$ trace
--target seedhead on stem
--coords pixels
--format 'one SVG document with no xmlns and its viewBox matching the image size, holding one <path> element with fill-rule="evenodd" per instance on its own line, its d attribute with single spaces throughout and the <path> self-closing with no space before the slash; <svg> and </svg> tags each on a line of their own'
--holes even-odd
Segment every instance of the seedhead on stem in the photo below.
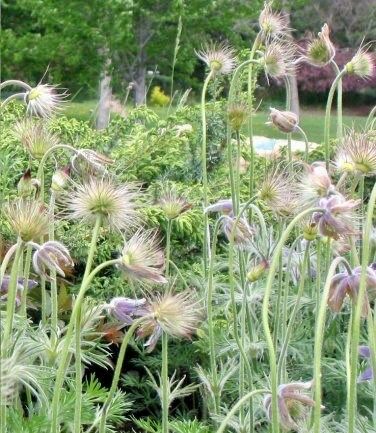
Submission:
<svg viewBox="0 0 376 433">
<path fill-rule="evenodd" d="M 354 172 L 360 175 L 371 176 L 376 175 L 376 140 L 367 132 L 358 133 L 353 130 L 351 130 L 345 137 L 338 151 L 335 162 L 336 166 L 344 171 Z"/>
<path fill-rule="evenodd" d="M 336 52 L 335 48 L 333 44 L 330 39 L 330 30 L 328 25 L 324 24 L 322 28 L 321 32 L 318 33 L 318 37 L 310 41 L 306 49 L 305 54 L 298 60 L 305 61 L 314 66 L 318 67 L 322 67 L 327 65 L 334 59 Z"/>
<path fill-rule="evenodd" d="M 9 224 L 13 230 L 24 242 L 37 241 L 48 233 L 49 217 L 45 205 L 36 200 L 26 199 L 21 198 L 8 203 L 3 207 L 4 214 Z"/>
<path fill-rule="evenodd" d="M 137 333 L 139 337 L 150 337 L 145 345 L 148 346 L 148 350 L 152 352 L 163 331 L 173 338 L 190 338 L 198 327 L 202 319 L 201 308 L 199 302 L 195 299 L 195 295 L 190 290 L 176 294 L 167 293 L 163 295 L 158 295 L 148 303 L 148 310 L 150 317 L 145 320 L 140 326 Z"/>
<path fill-rule="evenodd" d="M 197 56 L 206 64 L 212 72 L 225 75 L 230 74 L 234 70 L 236 63 L 235 55 L 235 51 L 230 47 L 224 43 L 214 44 L 207 45 L 200 50 L 201 51 L 196 52 Z"/>
<path fill-rule="evenodd" d="M 167 281 L 163 274 L 165 262 L 163 250 L 160 247 L 157 237 L 157 233 L 152 231 L 145 231 L 140 229 L 127 241 L 125 243 L 121 254 L 119 267 L 123 272 L 125 276 L 132 280 L 144 283 L 167 283 Z"/>
<path fill-rule="evenodd" d="M 113 229 L 122 230 L 128 230 L 137 227 L 140 219 L 137 210 L 137 206 L 135 201 L 139 193 L 138 187 L 133 184 L 128 184 L 118 185 L 111 179 L 106 177 L 98 178 L 92 177 L 82 184 L 77 186 L 74 191 L 67 195 L 66 200 L 66 204 L 67 208 L 70 212 L 70 219 L 80 219 L 92 224 L 95 222 L 98 217 L 102 218 L 103 224 L 108 225 Z"/>
<path fill-rule="evenodd" d="M 33 115 L 46 118 L 50 117 L 54 114 L 62 109 L 62 105 L 67 96 L 66 92 L 58 93 L 57 91 L 58 87 L 56 86 L 45 84 L 38 84 L 37 86 L 25 93 L 24 100 L 27 106 L 27 112 Z"/>
<path fill-rule="evenodd" d="M 59 143 L 59 138 L 54 134 L 48 131 L 45 125 L 34 119 L 26 119 L 15 125 L 15 134 L 25 148 L 33 158 L 40 160 L 49 149 Z"/>
<path fill-rule="evenodd" d="M 288 15 L 281 12 L 277 12 L 272 10 L 272 2 L 265 2 L 264 7 L 259 16 L 259 25 L 262 36 L 264 40 L 274 39 L 281 39 L 287 37 L 290 31 L 288 26 L 289 22 Z"/>
</svg>

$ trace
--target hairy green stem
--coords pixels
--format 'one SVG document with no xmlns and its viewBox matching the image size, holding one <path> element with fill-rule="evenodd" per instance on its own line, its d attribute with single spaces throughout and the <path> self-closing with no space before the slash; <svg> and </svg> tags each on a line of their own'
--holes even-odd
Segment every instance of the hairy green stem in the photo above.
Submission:
<svg viewBox="0 0 376 433">
<path fill-rule="evenodd" d="M 27 302 L 28 287 L 30 270 L 31 264 L 32 251 L 32 247 L 31 245 L 27 245 L 26 254 L 24 265 L 23 277 L 24 279 L 23 286 L 23 290 L 21 296 L 20 314 L 21 316 L 26 318 Z"/>
<path fill-rule="evenodd" d="M 117 264 L 119 263 L 119 259 L 113 259 L 105 262 L 99 265 L 83 280 L 75 301 L 64 339 L 64 343 L 62 349 L 60 363 L 57 372 L 53 396 L 51 404 L 51 433 L 59 433 L 59 423 L 58 421 L 60 397 L 66 374 L 70 357 L 71 350 L 70 349 L 73 337 L 76 320 L 86 292 L 96 274 L 106 267 Z"/>
<path fill-rule="evenodd" d="M 82 373 L 81 346 L 81 305 L 79 305 L 75 319 L 75 368 L 76 372 L 75 391 L 75 403 L 74 428 L 74 433 L 81 433 L 81 420 L 82 398 Z M 94 257 L 96 250 L 99 233 L 102 223 L 102 216 L 97 216 L 93 230 L 91 241 L 86 262 L 86 265 L 82 284 L 87 278 L 91 271 Z M 57 319 L 57 317 L 53 320 Z"/>
<path fill-rule="evenodd" d="M 214 405 L 213 415 L 218 415 L 220 406 L 220 398 L 218 384 L 218 376 L 216 360 L 214 327 L 213 324 L 213 295 L 214 291 L 213 276 L 216 253 L 217 239 L 221 221 L 219 217 L 214 227 L 212 244 L 209 267 L 208 276 L 207 303 L 207 319 L 208 325 L 210 364 L 212 379 L 213 383 Z"/>
<path fill-rule="evenodd" d="M 207 166 L 207 133 L 206 110 L 206 98 L 207 88 L 210 81 L 214 75 L 214 71 L 211 70 L 205 80 L 202 91 L 201 100 L 201 111 L 202 133 L 202 140 L 201 157 L 202 171 L 203 193 L 203 200 L 204 208 L 208 207 L 208 189 Z M 204 274 L 207 275 L 208 246 L 209 245 L 208 220 L 208 216 L 206 212 L 204 214 L 204 231 L 203 254 Z"/>
<path fill-rule="evenodd" d="M 376 113 L 376 106 L 374 106 L 370 112 L 367 118 L 365 126 L 365 130 L 367 130 L 369 129 L 374 117 Z"/>
<path fill-rule="evenodd" d="M 228 424 L 231 419 L 235 414 L 248 400 L 253 398 L 256 395 L 264 393 L 268 393 L 269 391 L 265 389 L 258 389 L 250 392 L 244 395 L 231 409 L 226 415 L 225 417 L 221 423 L 216 433 L 224 433 L 226 428 Z"/>
<path fill-rule="evenodd" d="M 170 267 L 169 269 L 170 264 L 171 248 L 171 236 L 172 224 L 172 220 L 170 219 L 168 219 L 167 223 L 166 242 L 166 266 L 165 273 L 168 279 L 169 275 L 169 273 Z"/>
<path fill-rule="evenodd" d="M 273 338 L 269 323 L 269 303 L 272 292 L 274 277 L 278 267 L 279 257 L 282 251 L 285 242 L 296 224 L 303 218 L 313 212 L 322 212 L 322 208 L 312 208 L 304 211 L 297 215 L 290 223 L 282 234 L 274 252 L 265 289 L 262 310 L 262 320 L 265 337 L 269 353 L 270 374 L 272 397 L 272 402 L 271 406 L 272 412 L 272 433 L 279 433 L 278 410 L 277 397 L 277 390 L 278 386 L 277 381 L 277 367 L 276 350 L 274 346 Z"/>
<path fill-rule="evenodd" d="M 343 93 L 342 86 L 342 78 L 338 81 L 337 88 L 337 140 L 341 140 L 343 136 L 343 112 L 342 105 L 343 107 L 342 100 Z M 337 64 L 333 59 L 331 62 L 333 66 L 334 70 L 337 76 L 341 72 Z"/>
<path fill-rule="evenodd" d="M 297 132 L 298 131 L 299 131 L 303 138 L 305 143 L 305 161 L 308 162 L 309 158 L 309 142 L 306 134 L 302 128 L 298 125 L 296 127 Z"/>
<path fill-rule="evenodd" d="M 325 115 L 324 134 L 325 161 L 327 170 L 329 169 L 330 152 L 329 148 L 330 136 L 330 120 L 332 104 L 335 91 L 337 88 L 338 83 L 346 73 L 345 68 L 339 72 L 333 82 L 329 92 L 326 107 Z"/>
<path fill-rule="evenodd" d="M 370 242 L 374 209 L 376 200 L 376 184 L 375 184 L 372 191 L 368 205 L 365 227 L 365 233 L 362 248 L 362 256 L 361 273 L 358 297 L 357 296 L 356 302 L 351 341 L 350 366 L 350 384 L 348 406 L 347 410 L 348 416 L 348 433 L 354 433 L 355 428 L 357 401 L 357 371 L 358 349 L 360 334 L 360 326 L 361 314 L 364 301 L 366 299 L 367 273 L 367 269 L 369 261 L 370 249 Z"/>
<path fill-rule="evenodd" d="M 347 261 L 342 256 L 334 259 L 329 269 L 324 288 L 321 303 L 317 315 L 315 331 L 314 352 L 314 370 L 313 374 L 314 384 L 314 397 L 315 403 L 313 415 L 313 433 L 321 433 L 321 404 L 322 400 L 321 391 L 321 371 L 322 349 L 324 337 L 326 315 L 327 309 L 327 304 L 329 296 L 331 283 L 332 279 L 339 264 L 343 263 L 348 267 Z"/>
<path fill-rule="evenodd" d="M 106 423 L 108 411 L 115 394 L 119 381 L 127 348 L 130 340 L 139 324 L 147 318 L 145 316 L 134 321 L 127 331 L 122 341 L 119 352 L 114 373 L 112 380 L 111 386 L 105 401 L 101 410 L 100 424 L 99 429 L 99 433 L 106 433 Z"/>
<path fill-rule="evenodd" d="M 20 80 L 6 80 L 0 84 L 0 90 L 3 90 L 5 87 L 10 86 L 22 87 L 23 88 L 27 91 L 29 91 L 33 88 L 31 86 L 24 82 Z"/>
</svg>

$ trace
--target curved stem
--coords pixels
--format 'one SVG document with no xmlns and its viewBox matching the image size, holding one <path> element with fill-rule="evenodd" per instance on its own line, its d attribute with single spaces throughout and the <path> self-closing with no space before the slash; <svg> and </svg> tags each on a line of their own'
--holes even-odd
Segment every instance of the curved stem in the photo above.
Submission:
<svg viewBox="0 0 376 433">
<path fill-rule="evenodd" d="M 20 98 L 21 100 L 24 96 L 24 93 L 17 93 L 8 97 L 2 102 L 0 106 L 0 110 L 2 110 L 7 104 L 13 100 Z"/>
<path fill-rule="evenodd" d="M 120 263 L 118 259 L 114 259 L 105 262 L 97 266 L 87 277 L 82 283 L 79 292 L 75 301 L 66 333 L 62 350 L 62 355 L 57 373 L 53 397 L 51 405 L 51 433 L 58 433 L 58 409 L 62 387 L 64 382 L 66 371 L 68 366 L 68 362 L 70 358 L 70 347 L 73 336 L 74 326 L 76 322 L 76 318 L 81 305 L 87 290 L 92 280 L 96 274 L 106 267 Z"/>
<path fill-rule="evenodd" d="M 3 259 L 0 270 L 0 287 L 2 284 L 2 282 L 7 268 L 10 260 L 17 249 L 18 245 L 16 242 L 9 250 L 8 250 Z"/>
<path fill-rule="evenodd" d="M 315 332 L 314 353 L 314 371 L 313 375 L 314 381 L 314 397 L 315 403 L 313 417 L 313 433 L 321 433 L 321 403 L 322 399 L 321 394 L 321 370 L 322 348 L 324 336 L 325 324 L 327 308 L 327 304 L 329 296 L 331 281 L 339 264 L 344 263 L 348 264 L 345 259 L 339 256 L 338 258 L 334 259 L 329 269 L 326 280 L 319 310 L 317 315 Z"/>
<path fill-rule="evenodd" d="M 278 267 L 279 257 L 282 251 L 284 244 L 288 238 L 288 237 L 295 226 L 300 220 L 309 214 L 315 212 L 322 212 L 322 208 L 312 208 L 304 211 L 297 215 L 290 223 L 286 229 L 282 234 L 280 239 L 275 249 L 269 272 L 265 290 L 262 308 L 262 320 L 266 342 L 268 347 L 269 354 L 270 372 L 272 399 L 272 433 L 279 433 L 278 413 L 277 394 L 277 368 L 276 349 L 274 348 L 273 339 L 269 324 L 269 303 L 272 291 L 272 288 L 276 271 Z"/>
<path fill-rule="evenodd" d="M 258 389 L 250 392 L 244 395 L 231 409 L 227 414 L 221 423 L 216 433 L 224 433 L 225 430 L 229 422 L 234 415 L 248 400 L 252 399 L 255 395 L 263 393 L 268 393 L 269 391 L 265 389 Z"/>
<path fill-rule="evenodd" d="M 76 397 L 75 402 L 74 433 L 81 433 L 81 420 L 82 398 L 82 375 L 81 344 L 81 306 L 79 306 L 75 320 L 75 367 L 76 371 L 75 392 Z M 102 216 L 97 216 L 94 228 L 93 227 L 92 237 L 86 262 L 85 273 L 84 271 L 83 283 L 90 273 L 92 266 L 98 238 L 102 222 Z M 54 326 L 57 326 L 57 311 L 55 311 L 56 316 L 54 319 Z M 53 333 L 58 330 L 53 329 Z"/>
<path fill-rule="evenodd" d="M 213 385 L 214 403 L 213 415 L 219 414 L 220 403 L 219 400 L 220 396 L 219 396 L 217 368 L 216 360 L 215 347 L 215 340 L 213 322 L 213 305 L 212 307 L 214 289 L 213 284 L 213 272 L 216 254 L 216 250 L 217 240 L 221 219 L 220 217 L 216 222 L 214 229 L 208 274 L 207 304 L 207 313 L 208 329 L 210 352 L 210 362 Z"/>
<path fill-rule="evenodd" d="M 201 110 L 202 132 L 202 140 L 201 157 L 202 171 L 203 193 L 203 198 L 204 208 L 208 207 L 208 190 L 207 167 L 207 155 L 207 134 L 206 111 L 206 94 L 208 85 L 210 81 L 214 74 L 214 70 L 211 70 L 205 80 L 202 91 L 201 100 Z M 208 217 L 207 213 L 204 213 L 204 236 L 203 253 L 204 273 L 206 277 L 207 272 L 207 268 L 208 246 L 209 242 L 208 229 Z"/>
<path fill-rule="evenodd" d="M 302 128 L 298 125 L 297 124 L 296 128 L 301 134 L 303 137 L 305 144 L 305 161 L 308 162 L 309 156 L 309 142 L 306 134 Z"/>
<path fill-rule="evenodd" d="M 44 201 L 44 166 L 49 156 L 56 150 L 60 149 L 64 149 L 72 151 L 74 153 L 76 153 L 76 149 L 73 147 L 69 145 L 63 144 L 58 144 L 54 146 L 53 146 L 46 151 L 41 160 L 38 167 L 37 176 L 37 180 L 39 180 L 40 184 L 40 196 L 42 201 Z"/>
<path fill-rule="evenodd" d="M 341 140 L 343 135 L 343 120 L 342 99 L 342 78 L 338 81 L 337 88 L 337 137 L 340 141 Z M 331 60 L 331 65 L 332 63 L 336 75 L 340 74 L 340 70 L 337 64 L 334 60 Z"/>
<path fill-rule="evenodd" d="M 376 106 L 374 106 L 370 112 L 367 118 L 365 126 L 365 130 L 368 130 L 373 120 L 372 120 L 376 113 Z"/>
<path fill-rule="evenodd" d="M 286 111 L 290 111 L 291 109 L 291 85 L 290 81 L 288 77 L 285 77 L 284 83 L 285 81 L 286 95 Z M 292 170 L 292 158 L 291 137 L 291 133 L 288 133 L 287 136 L 288 159 L 290 171 Z"/>
<path fill-rule="evenodd" d="M 326 107 L 325 117 L 324 134 L 324 142 L 325 154 L 326 168 L 329 169 L 329 165 L 330 153 L 329 149 L 330 135 L 330 118 L 333 99 L 335 91 L 337 87 L 338 83 L 345 74 L 347 70 L 343 69 L 336 77 L 333 82 L 329 92 Z"/>
<path fill-rule="evenodd" d="M 189 289 L 189 286 L 186 280 L 183 276 L 177 265 L 171 260 L 169 260 L 170 265 L 172 265 L 176 271 L 183 283 L 186 289 Z"/>
<path fill-rule="evenodd" d="M 0 90 L 3 90 L 5 87 L 10 86 L 15 86 L 24 88 L 26 91 L 30 91 L 32 88 L 31 86 L 24 82 L 20 80 L 6 80 L 0 84 Z"/>
<path fill-rule="evenodd" d="M 142 317 L 134 321 L 126 333 L 123 339 L 118 356 L 114 373 L 112 381 L 111 386 L 106 399 L 102 407 L 100 420 L 99 433 L 105 433 L 106 429 L 106 421 L 108 410 L 113 399 L 118 385 L 125 356 L 126 350 L 130 340 L 134 333 L 136 329 L 142 321 L 146 319 L 146 317 Z"/>
<path fill-rule="evenodd" d="M 365 229 L 365 234 L 362 249 L 362 265 L 359 289 L 359 292 L 356 301 L 355 314 L 354 314 L 351 344 L 350 367 L 350 384 L 348 406 L 348 433 L 354 433 L 356 417 L 357 397 L 357 373 L 358 349 L 360 334 L 360 322 L 363 304 L 366 297 L 367 275 L 367 270 L 370 252 L 370 242 L 369 242 L 371 235 L 373 214 L 376 200 L 376 184 L 375 184 L 372 191 L 368 205 Z"/>
</svg>

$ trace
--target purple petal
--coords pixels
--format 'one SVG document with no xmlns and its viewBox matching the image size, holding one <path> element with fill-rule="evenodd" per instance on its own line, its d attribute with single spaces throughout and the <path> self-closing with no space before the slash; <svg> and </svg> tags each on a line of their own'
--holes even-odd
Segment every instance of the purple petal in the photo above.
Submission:
<svg viewBox="0 0 376 433">
<path fill-rule="evenodd" d="M 359 346 L 358 351 L 360 356 L 364 358 L 370 358 L 371 354 L 370 349 L 368 346 Z"/>
<path fill-rule="evenodd" d="M 373 379 L 373 373 L 372 368 L 368 368 L 360 374 L 358 378 L 358 382 L 360 382 L 369 381 Z"/>
</svg>

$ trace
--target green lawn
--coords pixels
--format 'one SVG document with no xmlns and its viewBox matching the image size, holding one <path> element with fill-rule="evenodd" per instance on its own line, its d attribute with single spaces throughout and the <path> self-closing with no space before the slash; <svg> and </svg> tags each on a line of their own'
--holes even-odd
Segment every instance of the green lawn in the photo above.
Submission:
<svg viewBox="0 0 376 433">
<path fill-rule="evenodd" d="M 307 134 L 309 141 L 320 143 L 323 139 L 324 119 L 324 110 L 307 108 L 302 107 L 300 115 L 300 125 Z M 69 103 L 64 112 L 69 118 L 76 118 L 80 120 L 94 120 L 97 102 L 95 99 L 83 102 L 73 102 Z M 274 128 L 264 124 L 268 119 L 268 112 L 257 112 L 254 117 L 254 135 L 261 135 L 273 138 L 284 138 L 284 135 Z M 365 117 L 346 115 L 344 118 L 344 125 L 350 127 L 354 125 L 358 128 L 364 126 L 366 119 Z M 333 116 L 331 135 L 335 136 L 336 131 L 335 112 Z M 161 117 L 167 112 L 165 108 L 156 107 L 156 111 Z M 301 140 L 300 133 L 295 133 L 293 139 Z"/>
</svg>

